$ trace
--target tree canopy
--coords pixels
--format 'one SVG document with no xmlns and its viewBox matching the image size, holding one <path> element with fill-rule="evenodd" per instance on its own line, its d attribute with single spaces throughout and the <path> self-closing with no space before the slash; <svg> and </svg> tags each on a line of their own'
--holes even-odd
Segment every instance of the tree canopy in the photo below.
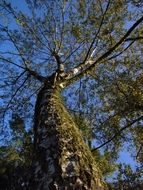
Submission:
<svg viewBox="0 0 143 190">
<path fill-rule="evenodd" d="M 90 147 L 95 158 L 99 158 L 101 167 L 103 173 L 107 174 L 113 171 L 117 167 L 113 164 L 109 169 L 109 165 L 118 158 L 120 150 L 126 145 L 134 158 L 142 165 L 143 149 L 143 89 L 142 85 L 143 81 L 142 45 L 143 39 L 143 30 L 142 1 L 126 0 L 81 0 L 77 1 L 73 0 L 26 0 L 22 1 L 22 6 L 16 2 L 9 0 L 0 0 L 0 7 L 0 98 L 1 150 L 2 154 L 1 159 L 10 164 L 14 161 L 23 162 L 24 159 L 30 159 L 30 154 L 26 147 L 25 142 L 29 141 L 28 148 L 31 148 L 32 138 L 32 125 L 36 95 L 41 88 L 44 82 L 54 75 L 57 77 L 55 73 L 60 71 L 60 83 L 62 90 L 63 99 L 68 109 L 72 114 L 79 127 L 83 132 L 83 136 L 85 141 Z M 21 150 L 25 150 L 22 156 Z M 11 157 L 11 151 L 15 158 Z M 107 165 L 106 169 L 102 166 Z"/>
</svg>

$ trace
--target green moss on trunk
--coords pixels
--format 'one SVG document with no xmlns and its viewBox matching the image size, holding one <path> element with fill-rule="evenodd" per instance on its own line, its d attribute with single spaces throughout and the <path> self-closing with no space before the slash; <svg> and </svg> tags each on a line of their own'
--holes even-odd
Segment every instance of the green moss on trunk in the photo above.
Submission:
<svg viewBox="0 0 143 190">
<path fill-rule="evenodd" d="M 102 177 L 97 165 L 96 164 L 88 147 L 84 142 L 81 134 L 72 117 L 68 112 L 63 103 L 62 99 L 58 90 L 52 89 L 48 89 L 44 88 L 40 93 L 40 100 L 37 100 L 38 104 L 36 114 L 38 114 L 35 125 L 35 159 L 33 165 L 34 171 L 33 175 L 34 179 L 31 184 L 35 189 L 50 190 L 58 189 L 63 190 L 101 190 L 106 189 L 106 185 L 102 182 L 101 177 Z"/>
</svg>

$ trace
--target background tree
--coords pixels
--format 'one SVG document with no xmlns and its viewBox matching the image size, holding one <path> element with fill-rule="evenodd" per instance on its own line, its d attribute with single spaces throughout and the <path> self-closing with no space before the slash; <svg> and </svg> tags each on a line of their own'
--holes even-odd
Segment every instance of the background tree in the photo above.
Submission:
<svg viewBox="0 0 143 190">
<path fill-rule="evenodd" d="M 6 134 L 7 119 L 11 117 L 12 113 L 20 113 L 20 118 L 24 118 L 27 127 L 33 118 L 32 108 L 35 102 L 35 95 L 38 94 L 35 108 L 34 131 L 34 138 L 33 179 L 30 183 L 37 188 L 56 188 L 56 186 L 63 188 L 71 188 L 94 189 L 98 186 L 103 187 L 100 181 L 100 176 L 97 170 L 91 154 L 86 145 L 83 143 L 81 135 L 77 129 L 74 121 L 63 105 L 58 91 L 60 91 L 63 97 L 68 109 L 86 117 L 90 122 L 92 136 L 88 137 L 90 141 L 96 139 L 96 144 L 101 143 L 93 149 L 93 153 L 102 146 L 108 155 L 115 154 L 110 161 L 116 159 L 121 146 L 125 140 L 131 136 L 138 148 L 137 134 L 137 124 L 142 130 L 142 89 L 140 85 L 142 69 L 142 61 L 141 57 L 142 45 L 142 24 L 143 18 L 140 13 L 142 7 L 136 7 L 132 1 L 102 1 L 98 0 L 88 1 L 49 1 L 39 0 L 35 1 L 31 0 L 23 1 L 24 9 L 16 8 L 12 4 L 3 0 L 0 4 L 1 12 L 1 23 L 0 27 L 1 35 L 1 49 L 0 53 L 2 80 L 1 85 L 2 100 L 1 102 L 2 128 Z M 132 76 L 128 75 L 131 68 Z M 135 101 L 137 97 L 139 101 Z"/>
<path fill-rule="evenodd" d="M 118 190 L 122 189 L 126 190 L 130 190 L 134 189 L 141 190 L 143 186 L 143 182 L 141 178 L 142 178 L 142 169 L 138 168 L 134 171 L 132 169 L 129 165 L 125 165 L 121 164 L 119 166 L 119 170 L 117 176 L 114 180 L 113 184 L 111 184 L 110 189 Z"/>
<path fill-rule="evenodd" d="M 2 146 L 0 148 L 0 165 L 1 169 L 0 174 L 0 185 L 1 189 L 23 189 L 24 185 L 24 188 L 28 188 L 28 180 L 32 156 L 32 146 L 33 148 L 32 142 L 32 138 L 31 133 L 26 131 L 24 127 L 24 121 L 17 115 L 13 115 L 12 120 L 10 123 L 11 134 L 9 136 L 10 139 Z"/>
</svg>

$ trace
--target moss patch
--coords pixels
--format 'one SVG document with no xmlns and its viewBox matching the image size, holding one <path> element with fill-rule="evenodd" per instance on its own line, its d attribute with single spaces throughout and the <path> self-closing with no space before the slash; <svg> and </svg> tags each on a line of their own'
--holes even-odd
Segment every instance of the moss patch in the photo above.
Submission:
<svg viewBox="0 0 143 190">
<path fill-rule="evenodd" d="M 56 110 L 57 118 L 59 118 L 60 123 L 57 128 L 58 133 L 59 137 L 59 140 L 61 151 L 60 165 L 63 166 L 63 174 L 66 169 L 64 167 L 68 167 L 66 166 L 66 162 L 69 167 L 68 168 L 70 171 L 70 166 L 75 167 L 74 169 L 76 174 L 82 176 L 82 181 L 83 181 L 93 188 L 95 185 L 101 189 L 106 189 L 106 185 L 102 182 L 101 178 L 102 178 L 101 172 L 100 172 L 96 163 L 95 164 L 95 159 L 93 159 L 91 152 L 88 147 L 83 140 L 82 136 L 80 131 L 76 125 L 72 117 L 67 110 L 64 105 L 61 97 L 59 93 L 56 92 L 53 97 L 53 103 Z"/>
</svg>

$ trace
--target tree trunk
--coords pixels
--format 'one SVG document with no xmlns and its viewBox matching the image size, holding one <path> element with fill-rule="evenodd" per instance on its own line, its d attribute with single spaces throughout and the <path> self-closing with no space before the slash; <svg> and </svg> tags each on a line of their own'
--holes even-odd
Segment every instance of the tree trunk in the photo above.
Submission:
<svg viewBox="0 0 143 190">
<path fill-rule="evenodd" d="M 101 190 L 106 189 L 105 185 L 101 180 L 101 176 L 99 171 L 92 157 L 91 153 L 88 148 L 83 141 L 82 137 L 72 118 L 64 106 L 59 91 L 51 87 L 51 88 L 45 86 L 39 93 L 36 104 L 35 111 L 35 122 L 34 127 L 35 133 L 33 169 L 33 171 L 30 185 L 30 189 L 39 190 Z"/>
</svg>

